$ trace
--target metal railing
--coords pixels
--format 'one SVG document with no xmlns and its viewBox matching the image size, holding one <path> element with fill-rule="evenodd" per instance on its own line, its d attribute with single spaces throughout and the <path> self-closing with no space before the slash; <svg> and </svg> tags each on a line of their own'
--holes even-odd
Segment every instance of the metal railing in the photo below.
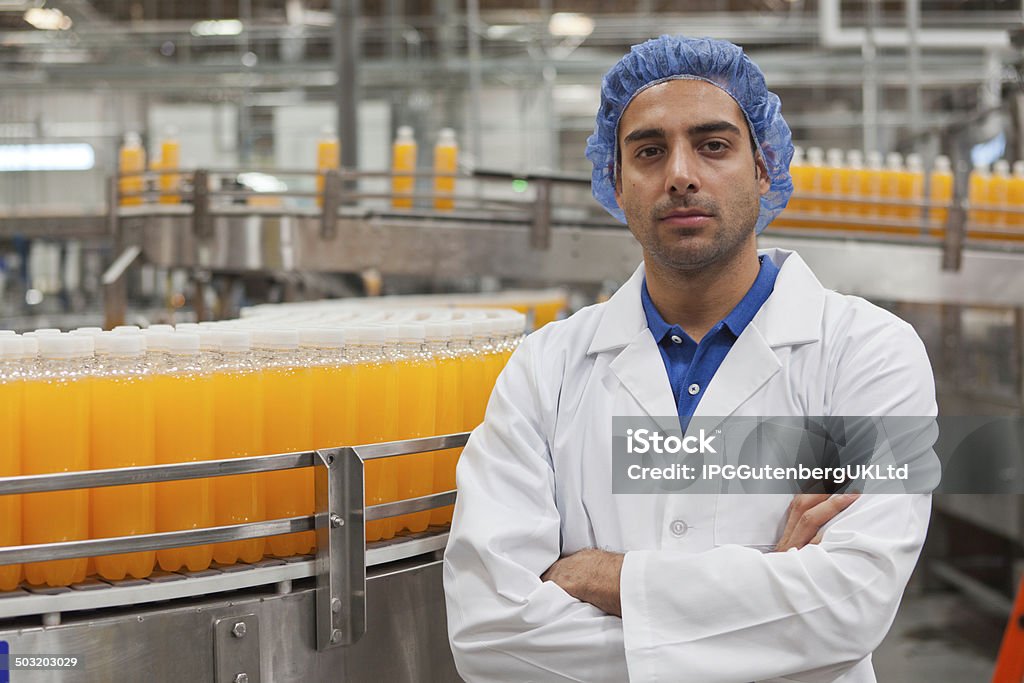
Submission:
<svg viewBox="0 0 1024 683">
<path fill-rule="evenodd" d="M 0 478 L 0 496 L 164 482 L 268 472 L 314 467 L 315 511 L 313 515 L 199 529 L 0 548 L 0 565 L 69 559 L 235 541 L 314 530 L 318 539 L 315 563 L 317 649 L 354 644 L 366 631 L 366 554 L 364 522 L 428 510 L 453 504 L 457 493 L 453 490 L 410 499 L 364 507 L 364 465 L 365 461 L 463 447 L 469 436 L 468 432 L 400 441 L 283 454 L 172 464 Z"/>
</svg>

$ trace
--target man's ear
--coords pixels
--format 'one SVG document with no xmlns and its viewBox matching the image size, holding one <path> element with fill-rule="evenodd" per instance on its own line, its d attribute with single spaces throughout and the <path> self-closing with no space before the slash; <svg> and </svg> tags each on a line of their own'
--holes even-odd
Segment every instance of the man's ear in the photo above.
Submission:
<svg viewBox="0 0 1024 683">
<path fill-rule="evenodd" d="M 762 195 L 766 194 L 770 190 L 771 184 L 771 180 L 765 163 L 761 154 L 756 154 L 755 157 L 756 177 L 759 185 L 759 194 Z"/>
</svg>

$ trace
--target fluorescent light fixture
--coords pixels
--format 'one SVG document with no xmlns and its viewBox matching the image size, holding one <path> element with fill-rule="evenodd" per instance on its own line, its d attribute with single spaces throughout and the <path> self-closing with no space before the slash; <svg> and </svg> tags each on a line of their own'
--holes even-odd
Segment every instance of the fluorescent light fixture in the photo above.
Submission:
<svg viewBox="0 0 1024 683">
<path fill-rule="evenodd" d="M 0 172 L 49 171 L 76 171 L 93 169 L 95 164 L 95 155 L 93 147 L 86 143 L 68 143 L 64 144 L 0 144 Z"/>
<path fill-rule="evenodd" d="M 550 34 L 554 36 L 565 37 L 587 38 L 593 31 L 594 27 L 594 20 L 587 15 L 580 13 L 563 12 L 553 13 L 550 19 L 548 29 Z"/>
<path fill-rule="evenodd" d="M 243 29 L 243 25 L 241 21 L 236 19 L 228 20 L 212 20 L 196 22 L 190 29 L 191 34 L 196 37 L 213 36 L 233 36 L 241 34 Z"/>
<path fill-rule="evenodd" d="M 58 9 L 54 8 L 46 8 L 34 7 L 25 11 L 23 16 L 24 20 L 35 28 L 42 30 L 67 30 L 71 28 L 73 24 L 72 20 Z"/>
<path fill-rule="evenodd" d="M 970 152 L 972 164 L 976 166 L 981 165 L 989 166 L 1003 157 L 1006 149 L 1006 138 L 1005 133 L 999 132 L 996 136 L 986 141 L 977 144 L 973 146 Z"/>
<path fill-rule="evenodd" d="M 288 188 L 287 184 L 274 176 L 257 172 L 239 173 L 236 180 L 244 185 L 257 192 L 285 192 Z"/>
</svg>

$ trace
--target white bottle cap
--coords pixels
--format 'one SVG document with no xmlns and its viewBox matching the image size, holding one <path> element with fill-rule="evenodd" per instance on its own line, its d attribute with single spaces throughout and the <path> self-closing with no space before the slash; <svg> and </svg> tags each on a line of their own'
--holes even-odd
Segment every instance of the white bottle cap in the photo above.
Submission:
<svg viewBox="0 0 1024 683">
<path fill-rule="evenodd" d="M 439 132 L 438 145 L 447 146 L 454 146 L 457 144 L 455 131 L 451 128 L 442 128 Z"/>
<path fill-rule="evenodd" d="M 902 170 L 903 166 L 903 158 L 899 153 L 891 152 L 885 156 L 886 166 L 889 170 Z"/>
<path fill-rule="evenodd" d="M 802 165 L 804 161 L 805 155 L 803 147 L 799 146 L 794 146 L 794 153 L 791 161 L 791 165 Z"/>
<path fill-rule="evenodd" d="M 347 328 L 350 336 L 356 344 L 379 346 L 383 345 L 385 338 L 385 332 L 383 327 L 378 325 L 358 325 Z"/>
<path fill-rule="evenodd" d="M 34 337 L 30 337 L 27 335 L 22 335 L 22 339 L 24 347 L 24 358 L 33 358 L 39 355 L 39 349 L 38 338 Z"/>
<path fill-rule="evenodd" d="M 221 332 L 216 330 L 202 329 L 198 329 L 194 331 L 185 331 L 184 334 L 197 334 L 199 338 L 200 348 L 201 352 L 219 352 L 221 349 Z"/>
<path fill-rule="evenodd" d="M 848 151 L 846 155 L 847 161 L 847 165 L 852 168 L 862 168 L 864 161 L 864 157 L 861 150 L 854 149 Z"/>
<path fill-rule="evenodd" d="M 415 342 L 422 343 L 426 338 L 426 332 L 423 324 L 415 323 L 402 323 L 402 324 L 390 327 L 396 328 L 399 339 L 403 342 Z"/>
<path fill-rule="evenodd" d="M 827 152 L 827 157 L 828 165 L 832 167 L 843 167 L 843 159 L 844 155 L 842 150 L 837 148 L 830 148 Z"/>
<path fill-rule="evenodd" d="M 473 335 L 473 326 L 471 322 L 463 320 L 455 320 L 451 322 L 452 338 L 455 339 L 465 341 L 471 339 Z"/>
<path fill-rule="evenodd" d="M 95 339 L 97 343 L 96 350 L 98 355 L 121 355 L 138 356 L 143 354 L 145 350 L 144 343 L 144 338 L 140 335 L 112 334 L 108 334 Z"/>
<path fill-rule="evenodd" d="M 76 357 L 78 353 L 79 346 L 77 340 L 81 338 L 64 335 L 44 335 L 37 337 L 39 352 L 39 356 L 44 359 L 68 359 Z"/>
<path fill-rule="evenodd" d="M 233 329 L 220 331 L 219 330 L 221 351 L 225 353 L 242 353 L 250 351 L 252 344 L 251 333 L 245 330 Z"/>
<path fill-rule="evenodd" d="M 168 324 L 153 324 L 145 328 L 149 331 L 158 332 L 164 332 L 173 333 L 175 330 L 175 326 Z"/>
<path fill-rule="evenodd" d="M 170 340 L 175 334 L 156 331 L 157 332 L 151 332 L 147 330 L 143 335 L 146 342 L 147 351 L 160 352 L 169 350 Z"/>
<path fill-rule="evenodd" d="M 451 323 L 446 321 L 436 320 L 430 320 L 424 323 L 425 332 L 425 336 L 428 341 L 435 341 L 446 340 L 452 337 Z"/>
<path fill-rule="evenodd" d="M 881 153 L 875 150 L 867 151 L 866 157 L 867 163 L 869 169 L 877 170 L 882 168 L 883 157 Z"/>
<path fill-rule="evenodd" d="M 921 172 L 923 168 L 923 163 L 920 154 L 915 153 L 907 154 L 906 161 L 906 169 L 913 172 Z"/>
<path fill-rule="evenodd" d="M 100 327 L 80 327 L 75 329 L 70 332 L 72 334 L 80 334 L 95 335 L 103 332 L 103 329 Z"/>
<path fill-rule="evenodd" d="M 944 155 L 938 155 L 935 160 L 935 165 L 934 172 L 947 173 L 951 171 L 951 163 L 949 157 Z"/>
<path fill-rule="evenodd" d="M 311 327 L 299 329 L 299 333 L 300 345 L 307 347 L 337 349 L 343 348 L 346 343 L 346 338 L 345 329 L 338 327 Z"/>
<path fill-rule="evenodd" d="M 95 352 L 95 337 L 90 335 L 69 335 L 76 341 L 77 353 L 80 357 L 85 357 L 92 356 Z"/>
<path fill-rule="evenodd" d="M 25 340 L 16 336 L 5 336 L 0 337 L 0 356 L 5 360 L 17 360 L 23 358 L 25 353 Z"/>
<path fill-rule="evenodd" d="M 117 333 L 138 333 L 142 331 L 139 326 L 131 325 L 121 325 L 116 327 L 112 330 Z"/>
<path fill-rule="evenodd" d="M 993 166 L 993 170 L 996 175 L 1003 176 L 1008 176 L 1010 169 L 1009 162 L 1005 160 L 997 160 Z"/>
<path fill-rule="evenodd" d="M 199 323 L 179 323 L 174 326 L 174 330 L 180 332 L 195 332 L 203 328 L 201 326 Z"/>
<path fill-rule="evenodd" d="M 191 355 L 200 352 L 200 339 L 199 334 L 184 332 L 182 333 L 166 334 L 167 352 L 176 355 L 183 354 Z"/>
<path fill-rule="evenodd" d="M 491 337 L 493 333 L 493 328 L 492 321 L 487 319 L 480 319 L 471 321 L 472 327 L 473 338 L 479 340 L 487 339 Z"/>
<path fill-rule="evenodd" d="M 396 142 L 409 143 L 414 141 L 414 129 L 410 126 L 400 126 L 397 130 Z"/>
<path fill-rule="evenodd" d="M 982 163 L 978 163 L 973 165 L 973 172 L 980 174 L 989 174 L 989 165 Z"/>
<path fill-rule="evenodd" d="M 0 330 L 0 337 L 4 337 L 17 336 L 17 333 L 13 330 Z"/>
<path fill-rule="evenodd" d="M 134 131 L 129 132 L 125 133 L 124 140 L 124 147 L 141 147 L 141 137 L 139 133 Z"/>
<path fill-rule="evenodd" d="M 824 154 L 822 149 L 818 147 L 812 147 L 807 150 L 807 156 L 808 162 L 812 165 L 821 165 L 824 158 Z"/>
<path fill-rule="evenodd" d="M 62 334 L 61 330 L 57 328 L 42 328 L 34 330 L 35 336 L 54 335 Z"/>
<path fill-rule="evenodd" d="M 299 342 L 299 337 L 297 329 L 279 328 L 260 328 L 253 331 L 252 340 L 252 344 L 254 348 L 269 350 L 294 350 L 298 348 Z"/>
<path fill-rule="evenodd" d="M 1015 161 L 1012 166 L 1013 171 L 1013 175 L 1017 177 L 1024 177 L 1024 161 Z"/>
</svg>

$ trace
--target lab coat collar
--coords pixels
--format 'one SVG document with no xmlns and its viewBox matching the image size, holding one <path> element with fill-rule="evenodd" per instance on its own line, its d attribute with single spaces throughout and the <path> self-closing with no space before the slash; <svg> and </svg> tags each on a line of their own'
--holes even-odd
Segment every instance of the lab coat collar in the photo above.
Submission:
<svg viewBox="0 0 1024 683">
<path fill-rule="evenodd" d="M 757 313 L 751 323 L 765 343 L 771 347 L 794 345 L 819 341 L 825 296 L 825 290 L 804 261 L 794 251 L 777 249 L 758 250 L 774 262 L 780 269 L 772 294 Z M 631 345 L 648 327 L 641 302 L 640 293 L 646 273 L 642 262 L 630 278 L 606 303 L 602 317 L 588 350 L 588 355 Z"/>
</svg>

